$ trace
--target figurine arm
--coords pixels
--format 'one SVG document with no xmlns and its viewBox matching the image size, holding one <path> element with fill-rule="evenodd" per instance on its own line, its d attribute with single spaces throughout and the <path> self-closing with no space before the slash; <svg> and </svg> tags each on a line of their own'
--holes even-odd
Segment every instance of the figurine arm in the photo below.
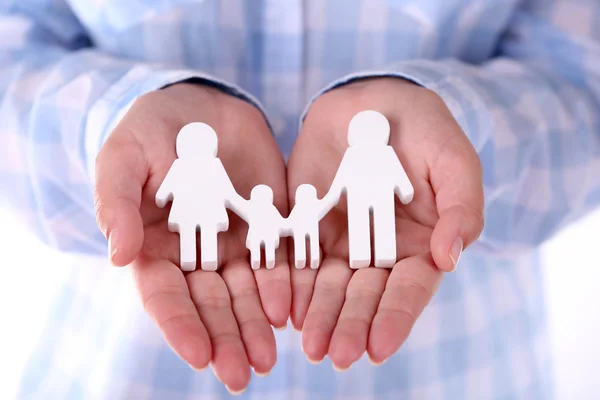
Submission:
<svg viewBox="0 0 600 400">
<path fill-rule="evenodd" d="M 176 166 L 178 165 L 177 160 L 175 160 L 157 191 L 155 198 L 155 204 L 160 208 L 164 208 L 168 202 L 173 199 L 173 188 L 174 178 L 176 174 Z"/>
<path fill-rule="evenodd" d="M 344 178 L 347 170 L 346 166 L 348 163 L 347 158 L 349 158 L 345 154 L 339 166 L 335 176 L 331 184 L 328 192 L 319 202 L 319 220 L 323 218 L 339 201 L 342 194 L 345 190 L 345 185 L 346 183 Z"/>
<path fill-rule="evenodd" d="M 391 166 L 392 164 L 394 168 L 391 175 L 394 182 L 394 192 L 403 204 L 408 204 L 413 200 L 414 194 L 414 188 L 407 175 L 398 157 L 393 148 L 389 145 L 388 152 Z"/>
<path fill-rule="evenodd" d="M 224 183 L 224 187 L 225 191 L 224 196 L 226 207 L 230 209 L 241 218 L 249 224 L 249 216 L 250 214 L 248 205 L 248 201 L 238 194 L 224 168 L 221 163 L 221 167 L 222 177 L 221 179 Z"/>
<path fill-rule="evenodd" d="M 249 201 L 245 199 L 236 192 L 232 184 L 231 189 L 228 194 L 227 199 L 227 207 L 230 209 L 241 218 L 249 224 L 250 214 L 248 205 Z"/>
<path fill-rule="evenodd" d="M 339 201 L 340 195 L 336 196 L 338 197 L 330 196 L 329 193 L 322 199 L 317 201 L 317 213 L 319 221 L 323 219 L 337 204 Z"/>
<path fill-rule="evenodd" d="M 283 236 L 289 236 L 291 233 L 291 221 L 292 213 L 288 218 L 284 218 L 278 211 L 278 222 L 280 230 L 280 235 Z"/>
</svg>

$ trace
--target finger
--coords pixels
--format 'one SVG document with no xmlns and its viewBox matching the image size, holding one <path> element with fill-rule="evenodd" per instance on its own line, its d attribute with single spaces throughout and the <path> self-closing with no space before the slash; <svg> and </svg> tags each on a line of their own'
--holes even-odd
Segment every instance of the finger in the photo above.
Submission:
<svg viewBox="0 0 600 400">
<path fill-rule="evenodd" d="M 431 239 L 431 251 L 436 264 L 442 271 L 451 271 L 455 270 L 463 250 L 475 241 L 481 233 L 484 223 L 483 213 L 484 201 L 481 166 L 477 155 L 466 138 L 462 134 L 457 139 L 450 141 L 443 149 L 435 164 L 432 168 L 430 180 L 435 193 L 439 219 L 434 229 Z"/>
<path fill-rule="evenodd" d="M 341 370 L 347 369 L 362 356 L 367 347 L 367 340 L 372 321 L 376 313 L 389 273 L 387 269 L 373 268 L 368 268 L 355 271 L 347 288 L 345 301 L 330 342 L 328 354 L 336 369 Z"/>
<path fill-rule="evenodd" d="M 323 126 L 306 119 L 288 162 L 288 196 L 290 205 L 295 204 L 296 189 L 302 184 L 311 184 L 316 188 L 318 197 L 323 198 L 328 190 L 343 154 L 343 149 L 336 149 L 329 139 L 333 137 L 330 132 L 321 132 Z M 319 269 L 306 268 L 301 269 L 291 268 L 291 277 L 292 299 L 291 320 L 295 329 L 304 331 L 307 316 L 312 303 L 315 283 L 320 269 L 324 268 L 325 261 Z M 320 245 L 337 242 L 343 230 L 346 215 L 331 213 L 320 222 Z M 318 351 L 310 349 L 312 345 L 311 333 L 307 334 L 303 333 L 303 343 L 306 343 L 305 351 L 309 359 L 318 360 L 322 359 L 326 353 L 327 345 L 321 346 Z M 293 260 L 296 256 L 290 248 L 289 260 Z M 339 220 L 343 223 L 336 224 Z"/>
<path fill-rule="evenodd" d="M 259 116 L 260 123 L 252 135 L 244 135 L 249 142 L 242 145 L 238 134 L 224 140 L 230 140 L 230 147 L 242 149 L 242 154 L 227 154 L 223 156 L 223 162 L 231 176 L 233 184 L 240 195 L 249 198 L 252 190 L 256 185 L 263 184 L 269 186 L 273 191 L 273 204 L 282 216 L 286 216 L 288 212 L 286 169 L 283 157 L 263 118 Z M 273 269 L 260 268 L 254 272 L 262 306 L 269 321 L 277 330 L 285 327 L 290 314 L 291 302 L 291 293 L 289 267 L 287 256 L 287 241 L 282 238 L 275 254 L 276 265 Z M 257 145 L 260 144 L 261 152 L 248 151 L 248 149 Z M 245 244 L 246 235 L 244 231 L 244 237 L 241 242 Z M 252 114 L 258 111 L 252 107 Z"/>
<path fill-rule="evenodd" d="M 246 388 L 250 379 L 250 367 L 246 352 L 234 314 L 228 290 L 221 276 L 215 272 L 198 270 L 186 275 L 191 295 L 202 320 L 206 327 L 212 346 L 212 364 L 216 377 L 232 392 L 240 392 Z"/>
<path fill-rule="evenodd" d="M 397 351 L 407 338 L 415 322 L 431 299 L 441 283 L 442 273 L 435 265 L 428 254 L 405 259 L 397 263 L 392 270 L 386 284 L 385 289 L 370 329 L 367 348 L 371 360 L 375 363 L 382 363 Z"/>
<path fill-rule="evenodd" d="M 158 326 L 162 332 L 169 346 L 185 361 L 194 369 L 201 370 L 207 367 L 211 359 L 212 354 L 209 336 L 205 327 L 201 321 L 195 306 L 191 299 L 186 280 L 178 267 L 171 263 L 163 260 L 157 260 L 137 259 L 133 264 L 133 269 L 136 285 L 145 310 Z"/>
<path fill-rule="evenodd" d="M 230 294 L 234 313 L 237 321 L 250 363 L 258 374 L 266 374 L 274 367 L 276 360 L 276 347 L 274 334 L 262 308 L 253 272 L 247 262 L 238 259 L 223 268 L 222 276 L 226 284 Z"/>
<path fill-rule="evenodd" d="M 313 294 L 313 290 L 317 275 L 318 269 L 307 268 L 299 269 L 293 268 L 290 272 L 291 276 L 292 297 L 291 321 L 294 328 L 299 331 L 302 330 Z"/>
<path fill-rule="evenodd" d="M 109 242 L 109 254 L 110 260 L 114 265 L 121 266 L 129 264 L 140 252 L 144 240 L 143 224 L 139 209 L 142 195 L 142 188 L 147 177 L 148 169 L 141 148 L 133 138 L 124 138 L 115 133 L 109 137 L 96 158 L 95 181 L 95 199 L 96 217 L 98 225 Z"/>
<path fill-rule="evenodd" d="M 287 255 L 287 248 L 285 240 L 281 240 L 281 245 L 276 251 L 276 264 L 274 268 L 270 270 L 263 268 L 254 271 L 255 277 L 259 292 L 262 306 L 267 317 L 272 325 L 277 329 L 284 329 L 290 314 L 291 303 L 290 270 Z"/>
<path fill-rule="evenodd" d="M 346 288 L 353 272 L 348 266 L 348 262 L 338 259 L 326 258 L 318 271 L 314 292 L 306 317 L 302 332 L 302 347 L 310 362 L 320 362 L 327 353 L 331 337 L 344 302 Z"/>
</svg>

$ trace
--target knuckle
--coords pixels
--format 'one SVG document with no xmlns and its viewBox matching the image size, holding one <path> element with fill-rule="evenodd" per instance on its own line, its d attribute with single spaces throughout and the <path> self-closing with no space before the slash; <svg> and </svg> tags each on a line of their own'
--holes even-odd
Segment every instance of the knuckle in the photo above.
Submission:
<svg viewBox="0 0 600 400">
<path fill-rule="evenodd" d="M 307 332 L 312 331 L 320 332 L 327 331 L 331 329 L 335 326 L 337 319 L 337 314 L 333 310 L 327 309 L 309 309 L 306 318 L 305 323 L 303 328 L 303 332 Z"/>
<path fill-rule="evenodd" d="M 403 299 L 404 301 L 399 304 L 404 305 L 409 308 L 413 308 L 414 305 L 420 303 L 424 299 L 429 299 L 433 297 L 434 293 L 434 288 L 429 288 L 421 282 L 413 278 L 403 277 L 393 286 L 387 289 L 396 293 L 400 293 L 404 294 Z"/>
<path fill-rule="evenodd" d="M 371 323 L 370 319 L 352 316 L 341 317 L 336 328 L 336 334 L 338 335 L 350 337 L 355 337 L 360 335 L 364 332 L 369 330 Z"/>
<path fill-rule="evenodd" d="M 266 326 L 266 320 L 264 317 L 256 316 L 250 316 L 252 317 L 243 318 L 238 321 L 238 324 L 240 331 L 248 330 L 251 331 L 255 331 L 262 327 Z M 249 329 L 251 328 L 257 328 L 255 329 Z"/>
<path fill-rule="evenodd" d="M 403 342 L 408 336 L 408 332 L 412 326 L 416 323 L 418 316 L 414 311 L 407 307 L 384 307 L 379 310 L 379 314 L 382 316 L 386 316 L 401 322 L 404 323 L 404 326 L 408 327 L 406 335 L 407 336 L 403 338 Z"/>
<path fill-rule="evenodd" d="M 97 185 L 94 189 L 94 198 L 95 218 L 98 225 L 104 230 L 109 229 L 112 224 L 114 219 L 119 217 L 128 207 L 133 207 L 134 209 L 138 209 L 139 205 L 132 199 L 128 197 L 120 195 L 115 195 L 111 196 L 103 191 Z"/>
<path fill-rule="evenodd" d="M 483 229 L 485 225 L 485 218 L 483 210 L 479 210 L 470 208 L 464 205 L 457 205 L 456 208 L 459 213 L 461 220 L 467 222 L 466 226 L 470 227 L 478 236 Z"/>
<path fill-rule="evenodd" d="M 219 331 L 215 332 L 213 329 L 208 331 L 211 341 L 215 347 L 219 347 L 227 343 L 236 342 L 241 341 L 241 337 L 238 331 Z"/>
<path fill-rule="evenodd" d="M 142 304 L 145 311 L 149 313 L 152 311 L 156 303 L 163 303 L 165 298 L 165 297 L 178 298 L 182 300 L 185 300 L 187 296 L 186 292 L 180 287 L 175 285 L 166 285 L 152 291 L 147 294 L 142 296 Z"/>
<path fill-rule="evenodd" d="M 203 310 L 219 311 L 225 309 L 231 308 L 231 300 L 227 297 L 226 297 L 210 293 L 200 298 L 195 299 L 196 306 L 200 309 Z"/>
<path fill-rule="evenodd" d="M 344 285 L 340 285 L 339 283 L 329 282 L 326 281 L 316 285 L 315 290 L 316 291 L 320 292 L 322 297 L 327 299 L 340 298 L 344 298 L 346 289 Z"/>
<path fill-rule="evenodd" d="M 103 199 L 102 194 L 100 193 L 98 188 L 96 187 L 94 190 L 94 197 L 95 217 L 98 224 L 106 222 L 104 220 L 104 216 L 106 215 L 104 202 Z"/>
<path fill-rule="evenodd" d="M 113 154 L 115 150 L 115 146 L 113 144 L 114 138 L 113 133 L 111 133 L 99 150 L 94 160 L 94 168 L 95 177 L 96 181 L 103 178 L 105 174 L 103 173 L 110 164 L 111 154 Z"/>
<path fill-rule="evenodd" d="M 479 158 L 476 153 L 471 144 L 461 131 L 461 134 L 456 136 L 455 140 L 450 140 L 445 149 L 452 160 L 452 162 L 457 163 L 464 169 L 474 170 L 474 168 L 479 169 L 480 165 Z"/>
<path fill-rule="evenodd" d="M 242 303 L 246 304 L 256 299 L 258 294 L 257 290 L 255 286 L 250 286 L 250 285 L 236 291 L 230 289 L 231 296 L 233 301 Z"/>
<path fill-rule="evenodd" d="M 382 292 L 377 290 L 374 288 L 361 288 L 359 289 L 354 289 L 351 291 L 349 290 L 346 297 L 346 301 L 353 301 L 363 303 L 377 301 L 381 298 Z"/>
<path fill-rule="evenodd" d="M 187 322 L 193 321 L 198 316 L 193 314 L 189 313 L 178 313 L 180 314 L 171 315 L 157 322 L 158 325 L 163 328 L 170 325 L 183 325 Z"/>
<path fill-rule="evenodd" d="M 258 291 L 262 291 L 266 289 L 273 292 L 279 293 L 283 292 L 287 292 L 291 289 L 291 284 L 289 276 L 270 277 L 274 274 L 264 274 L 259 278 L 257 280 L 258 290 L 254 289 L 252 293 L 256 295 Z M 300 286 L 303 284 L 298 284 L 296 285 Z M 309 286 L 308 285 L 303 287 Z"/>
</svg>

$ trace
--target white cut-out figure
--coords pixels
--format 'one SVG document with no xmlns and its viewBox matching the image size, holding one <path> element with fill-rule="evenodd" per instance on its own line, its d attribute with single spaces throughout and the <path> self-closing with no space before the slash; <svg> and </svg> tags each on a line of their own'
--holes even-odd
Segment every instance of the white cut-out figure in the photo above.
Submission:
<svg viewBox="0 0 600 400">
<path fill-rule="evenodd" d="M 375 267 L 391 267 L 396 261 L 395 202 L 394 195 L 397 195 L 403 204 L 411 203 L 414 195 L 414 189 L 404 169 L 393 148 L 388 145 L 390 134 L 390 126 L 386 117 L 375 111 L 369 110 L 358 113 L 350 122 L 348 134 L 349 147 L 345 153 L 329 192 L 322 200 L 330 205 L 338 202 L 342 192 L 346 193 L 348 208 L 349 260 L 351 268 L 368 267 L 371 263 L 370 220 L 371 214 L 373 219 L 374 263 Z"/>
<path fill-rule="evenodd" d="M 285 221 L 273 203 L 273 191 L 269 186 L 263 185 L 257 185 L 252 190 L 250 196 L 250 200 L 245 203 L 242 210 L 244 215 L 240 215 L 248 224 L 249 228 L 246 243 L 247 248 L 250 250 L 250 256 L 251 266 L 253 270 L 259 269 L 261 260 L 261 248 L 264 248 L 266 269 L 272 269 L 275 265 L 275 250 L 279 247 L 280 237 L 285 229 Z"/>
<path fill-rule="evenodd" d="M 317 198 L 317 192 L 314 186 L 307 184 L 298 186 L 295 197 L 295 205 L 287 219 L 288 234 L 293 237 L 294 245 L 295 266 L 298 270 L 304 268 L 306 264 L 306 242 L 308 241 L 310 252 L 310 266 L 314 269 L 319 267 L 320 263 L 319 230 L 319 222 L 333 206 L 331 203 L 327 203 Z"/>
<path fill-rule="evenodd" d="M 217 157 L 218 141 L 216 132 L 207 124 L 195 122 L 183 127 L 177 136 L 176 145 L 177 158 L 172 165 L 156 194 L 155 202 L 158 207 L 163 208 L 169 201 L 173 202 L 168 221 L 169 230 L 180 234 L 180 264 L 182 271 L 195 271 L 197 258 L 196 249 L 196 231 L 200 231 L 201 269 L 215 271 L 218 265 L 218 251 L 217 234 L 228 229 L 229 223 L 226 207 L 230 208 L 239 214 L 245 200 L 237 194 L 221 162 Z"/>
</svg>

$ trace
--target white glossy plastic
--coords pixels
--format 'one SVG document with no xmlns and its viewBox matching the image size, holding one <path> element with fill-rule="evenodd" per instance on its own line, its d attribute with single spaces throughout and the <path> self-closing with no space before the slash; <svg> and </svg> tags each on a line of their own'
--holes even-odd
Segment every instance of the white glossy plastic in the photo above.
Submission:
<svg viewBox="0 0 600 400">
<path fill-rule="evenodd" d="M 374 266 L 379 267 L 392 267 L 396 261 L 395 194 L 404 205 L 410 203 L 414 196 L 414 189 L 393 148 L 388 145 L 390 136 L 390 125 L 386 117 L 376 111 L 368 110 L 359 113 L 351 120 L 348 133 L 349 148 L 345 152 L 339 168 L 328 193 L 323 199 L 327 209 L 337 205 L 342 193 L 346 194 L 347 202 L 349 246 L 349 260 L 351 268 L 362 268 L 371 265 L 371 217 L 373 225 Z"/>
<path fill-rule="evenodd" d="M 229 223 L 226 207 L 240 214 L 245 201 L 235 190 L 221 162 L 217 157 L 218 140 L 215 131 L 207 124 L 195 122 L 183 127 L 178 134 L 176 146 L 177 157 L 157 192 L 155 200 L 157 206 L 162 208 L 171 200 L 173 204 L 169 214 L 168 225 L 170 231 L 180 233 L 180 265 L 183 271 L 193 271 L 196 267 L 196 233 L 200 230 L 201 266 L 203 270 L 216 270 L 218 263 L 218 249 L 217 234 L 228 229 Z"/>
<path fill-rule="evenodd" d="M 365 268 L 373 262 L 376 267 L 392 267 L 396 261 L 395 196 L 404 204 L 410 203 L 414 195 L 414 189 L 393 148 L 389 146 L 390 126 L 386 117 L 374 110 L 359 112 L 350 122 L 348 133 L 348 148 L 345 153 L 329 191 L 323 199 L 318 199 L 316 190 L 312 185 L 304 184 L 298 187 L 295 198 L 295 205 L 287 219 L 282 217 L 273 203 L 273 189 L 263 184 L 253 188 L 249 201 L 242 198 L 235 190 L 217 154 L 218 142 L 216 133 L 209 125 L 197 122 L 186 125 L 178 134 L 176 147 L 177 157 L 156 194 L 156 205 L 162 209 L 169 201 L 173 202 L 168 221 L 169 230 L 180 233 L 180 264 L 183 271 L 193 271 L 196 267 L 196 232 L 200 231 L 200 256 L 202 270 L 216 270 L 218 265 L 217 233 L 228 230 L 229 224 L 226 208 L 231 209 L 249 224 L 246 246 L 250 251 L 250 263 L 253 269 L 259 269 L 261 262 L 261 251 L 264 251 L 266 268 L 270 269 L 275 266 L 275 250 L 279 247 L 280 237 L 291 236 L 294 241 L 295 268 L 305 268 L 307 261 L 307 242 L 309 263 L 312 269 L 320 266 L 319 222 L 339 201 L 342 194 L 346 193 L 348 216 L 349 258 L 351 268 Z M 373 235 L 374 260 L 371 259 L 371 221 L 374 229 Z"/>
<path fill-rule="evenodd" d="M 263 185 L 257 185 L 252 189 L 250 199 L 244 207 L 242 219 L 243 217 L 249 226 L 246 245 L 250 252 L 250 262 L 253 269 L 255 270 L 259 269 L 261 262 L 261 248 L 264 252 L 266 269 L 272 269 L 275 265 L 275 250 L 279 247 L 280 237 L 284 235 L 285 221 L 277 209 L 273 204 L 273 191 L 269 186 Z"/>
<path fill-rule="evenodd" d="M 320 263 L 319 230 L 319 222 L 335 204 L 328 205 L 324 200 L 318 200 L 316 190 L 313 185 L 303 184 L 297 188 L 295 199 L 295 205 L 290 214 L 287 220 L 287 227 L 286 234 L 293 237 L 294 245 L 295 267 L 299 269 L 306 267 L 306 256 L 307 250 L 306 245 L 308 242 L 309 248 L 310 266 L 314 269 L 319 267 Z"/>
</svg>

